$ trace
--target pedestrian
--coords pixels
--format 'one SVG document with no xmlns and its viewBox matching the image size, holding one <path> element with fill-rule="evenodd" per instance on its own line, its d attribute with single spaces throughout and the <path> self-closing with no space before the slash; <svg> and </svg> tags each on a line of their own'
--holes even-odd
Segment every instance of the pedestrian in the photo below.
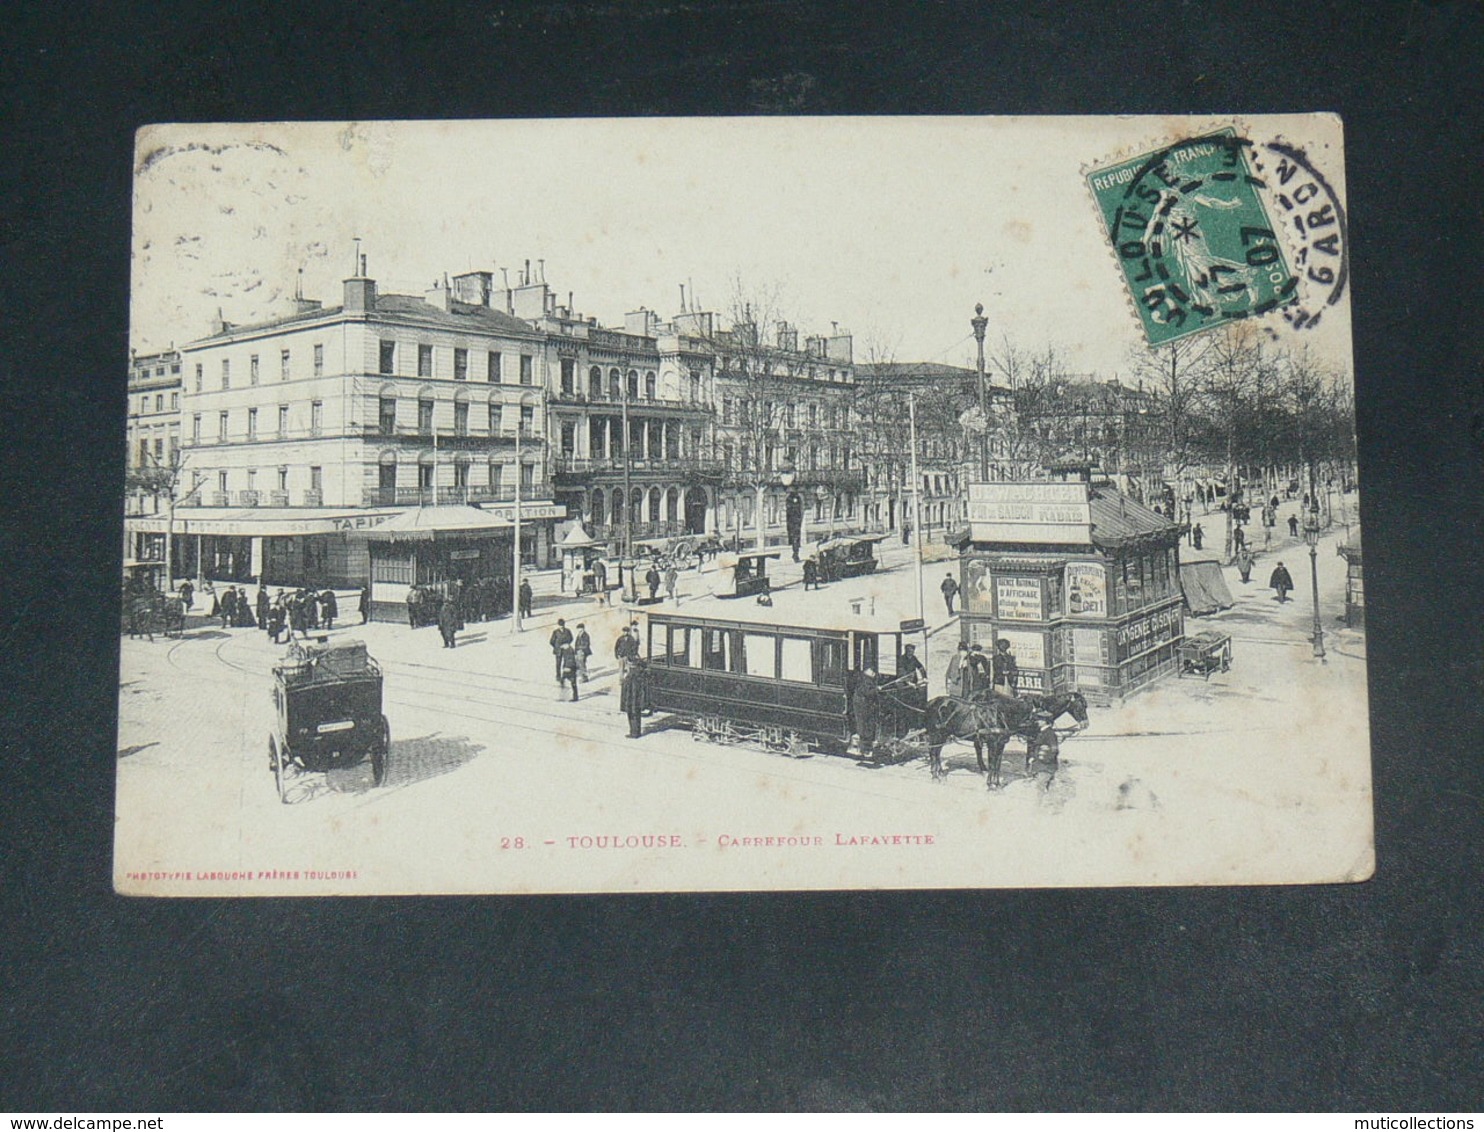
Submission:
<svg viewBox="0 0 1484 1132">
<path fill-rule="evenodd" d="M 409 590 L 406 597 L 409 627 L 413 629 L 417 628 L 418 608 L 420 604 L 420 593 L 418 585 L 413 585 Z"/>
<path fill-rule="evenodd" d="M 642 716 L 647 706 L 647 664 L 636 656 L 627 662 L 621 678 L 620 707 L 627 717 L 629 728 L 628 737 L 637 739 L 643 736 Z M 633 647 L 637 650 L 638 643 L 635 639 Z"/>
<path fill-rule="evenodd" d="M 559 689 L 566 684 L 570 684 L 572 692 L 571 697 L 572 702 L 576 702 L 579 698 L 577 684 L 580 664 L 573 644 L 567 644 L 562 647 L 559 657 Z"/>
<path fill-rule="evenodd" d="M 873 754 L 877 739 L 880 709 L 880 692 L 873 667 L 869 664 L 864 667 L 857 680 L 851 700 L 851 710 L 861 756 L 868 759 Z"/>
<path fill-rule="evenodd" d="M 947 664 L 945 676 L 945 694 L 949 696 L 967 696 L 966 682 L 969 676 L 968 660 L 969 654 L 967 641 L 960 640 L 956 650 L 951 656 Z"/>
<path fill-rule="evenodd" d="M 289 621 L 290 629 L 289 636 L 291 641 L 295 632 L 299 633 L 303 638 L 307 639 L 309 624 L 304 600 L 301 592 L 297 592 L 289 598 Z"/>
<path fill-rule="evenodd" d="M 270 604 L 266 590 L 261 581 L 255 599 L 258 627 L 266 627 Z"/>
<path fill-rule="evenodd" d="M 662 580 L 659 571 L 652 562 L 646 573 L 645 580 L 649 590 L 649 597 L 651 602 L 658 601 L 658 591 Z"/>
<path fill-rule="evenodd" d="M 1242 526 L 1238 525 L 1233 529 L 1232 539 L 1234 547 L 1239 552 L 1245 548 L 1246 540 L 1245 532 Z"/>
<path fill-rule="evenodd" d="M 959 585 L 951 573 L 946 574 L 940 586 L 947 610 L 947 614 L 950 618 L 954 616 L 954 601 L 959 591 Z"/>
<path fill-rule="evenodd" d="M 532 615 L 533 593 L 528 580 L 522 577 L 518 591 L 520 616 L 527 619 Z"/>
<path fill-rule="evenodd" d="M 903 525 L 902 530 L 902 541 L 903 545 L 910 545 L 912 533 L 912 525 L 910 521 L 906 521 Z"/>
<path fill-rule="evenodd" d="M 562 655 L 563 650 L 572 644 L 574 638 L 571 630 L 567 628 L 564 619 L 558 619 L 557 624 L 549 638 L 549 644 L 554 655 L 556 678 L 559 684 L 563 678 Z"/>
<path fill-rule="evenodd" d="M 820 586 L 817 560 L 814 556 L 810 556 L 803 562 L 803 587 L 806 592 L 812 587 L 817 590 Z"/>
<path fill-rule="evenodd" d="M 1282 562 L 1279 561 L 1270 577 L 1269 587 L 1278 592 L 1277 600 L 1282 603 L 1287 601 L 1287 595 L 1294 587 L 1291 576 Z"/>
<path fill-rule="evenodd" d="M 1244 547 L 1236 556 L 1235 563 L 1240 574 L 1241 580 L 1244 585 L 1249 583 L 1251 571 L 1254 564 L 1254 560 L 1250 552 Z"/>
<path fill-rule="evenodd" d="M 577 660 L 579 674 L 584 683 L 589 682 L 589 658 L 592 652 L 591 638 L 584 624 L 579 623 L 573 643 L 573 647 Z"/>
<path fill-rule="evenodd" d="M 456 647 L 456 634 L 461 626 L 457 604 L 454 598 L 448 597 L 443 602 L 440 608 L 437 624 L 443 640 L 443 647 L 452 649 Z"/>
<path fill-rule="evenodd" d="M 220 610 L 220 605 L 219 598 L 211 581 L 208 579 L 203 582 L 203 594 L 210 600 L 210 607 L 207 616 L 212 617 L 219 616 Z"/>
<path fill-rule="evenodd" d="M 194 588 L 189 578 L 181 583 L 179 590 L 180 598 L 184 605 L 186 610 L 191 610 L 193 606 Z"/>
<path fill-rule="evenodd" d="M 370 588 L 366 584 L 359 588 L 358 605 L 358 610 L 362 625 L 366 624 L 369 616 L 370 594 Z"/>
<path fill-rule="evenodd" d="M 927 671 L 922 662 L 916 657 L 915 644 L 906 644 L 899 662 L 898 679 L 911 687 L 926 686 L 928 682 L 928 676 Z"/>
<path fill-rule="evenodd" d="M 970 646 L 966 666 L 967 670 L 965 694 L 965 698 L 974 698 L 981 692 L 992 686 L 992 674 L 990 660 L 985 654 L 982 645 L 977 642 Z"/>
<path fill-rule="evenodd" d="M 229 586 L 223 594 L 221 599 L 220 608 L 223 629 L 233 627 L 236 621 L 237 591 L 235 587 Z"/>
<path fill-rule="evenodd" d="M 619 664 L 621 675 L 627 671 L 628 665 L 639 657 L 639 647 L 637 637 L 627 628 L 620 633 L 615 643 L 614 652 L 615 658 Z"/>
<path fill-rule="evenodd" d="M 325 629 L 329 630 L 333 629 L 333 623 L 338 615 L 338 602 L 334 591 L 327 587 L 319 596 L 321 611 L 321 618 Z"/>
<path fill-rule="evenodd" d="M 1191 534 L 1191 539 L 1194 549 L 1198 550 L 1202 549 L 1204 536 L 1204 532 L 1200 523 L 1196 523 L 1192 529 Z"/>
<path fill-rule="evenodd" d="M 1016 697 L 1019 676 L 1017 663 L 1011 651 L 1010 643 L 1004 637 L 995 641 L 995 652 L 992 659 L 992 690 L 997 694 L 1010 697 Z"/>
<path fill-rule="evenodd" d="M 1290 515 L 1287 522 L 1290 532 L 1290 537 L 1297 538 L 1299 533 L 1299 521 L 1296 515 Z"/>
<path fill-rule="evenodd" d="M 668 602 L 675 603 L 678 580 L 678 572 L 674 565 L 670 563 L 664 573 L 664 586 Z"/>
<path fill-rule="evenodd" d="M 279 644 L 286 624 L 286 613 L 281 590 L 278 598 L 272 603 L 266 628 L 270 641 L 274 644 Z"/>
<path fill-rule="evenodd" d="M 592 573 L 594 581 L 594 587 L 600 599 L 606 604 L 608 599 L 607 574 L 607 568 L 602 559 L 595 559 L 592 564 Z"/>
</svg>

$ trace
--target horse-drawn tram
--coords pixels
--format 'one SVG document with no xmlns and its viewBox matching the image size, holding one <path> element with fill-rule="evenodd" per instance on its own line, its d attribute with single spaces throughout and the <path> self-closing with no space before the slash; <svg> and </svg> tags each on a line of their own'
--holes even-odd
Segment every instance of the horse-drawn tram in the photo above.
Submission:
<svg viewBox="0 0 1484 1132">
<path fill-rule="evenodd" d="M 863 618 L 844 618 L 804 625 L 780 625 L 763 616 L 719 618 L 680 612 L 672 608 L 648 610 L 648 701 L 651 708 L 689 723 L 696 740 L 751 745 L 800 757 L 814 750 L 839 754 L 858 752 L 877 761 L 896 761 L 926 752 L 921 738 L 928 689 L 899 675 L 904 636 L 896 624 Z"/>
</svg>

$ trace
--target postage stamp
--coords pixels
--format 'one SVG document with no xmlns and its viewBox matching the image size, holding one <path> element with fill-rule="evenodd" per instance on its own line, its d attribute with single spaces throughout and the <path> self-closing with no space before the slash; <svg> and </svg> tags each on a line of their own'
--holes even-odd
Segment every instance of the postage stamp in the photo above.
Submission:
<svg viewBox="0 0 1484 1132">
<path fill-rule="evenodd" d="M 1230 129 L 1186 139 L 1087 175 L 1148 342 L 1155 346 L 1234 320 L 1258 317 L 1297 302 L 1298 281 L 1286 258 L 1260 190 L 1265 182 L 1253 171 L 1249 141 Z"/>
</svg>

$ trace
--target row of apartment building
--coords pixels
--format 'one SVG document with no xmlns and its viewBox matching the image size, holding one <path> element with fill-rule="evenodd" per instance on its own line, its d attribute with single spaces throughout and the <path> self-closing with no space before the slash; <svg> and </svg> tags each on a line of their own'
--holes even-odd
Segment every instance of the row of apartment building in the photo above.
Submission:
<svg viewBox="0 0 1484 1132">
<path fill-rule="evenodd" d="M 136 475 L 126 518 L 126 557 L 161 560 L 169 536 L 175 574 L 278 584 L 382 585 L 387 604 L 412 582 L 509 571 L 518 498 L 525 564 L 555 565 L 557 542 L 577 520 L 598 541 L 704 533 L 747 545 L 761 523 L 766 542 L 784 541 L 786 495 L 803 496 L 807 541 L 846 531 L 900 529 L 907 520 L 907 465 L 900 460 L 901 436 L 873 445 L 863 420 L 851 335 L 841 330 L 803 340 L 788 325 L 720 327 L 714 313 L 687 309 L 668 319 L 642 308 L 611 329 L 577 313 L 526 267 L 515 286 L 496 287 L 493 272 L 474 271 L 440 281 L 421 295 L 382 293 L 361 262 L 334 307 L 298 296 L 282 316 L 246 326 L 217 319 L 206 336 L 164 353 L 133 358 L 129 386 L 129 461 Z M 938 437 L 919 450 L 924 526 L 943 530 L 962 521 L 962 453 Z"/>
</svg>

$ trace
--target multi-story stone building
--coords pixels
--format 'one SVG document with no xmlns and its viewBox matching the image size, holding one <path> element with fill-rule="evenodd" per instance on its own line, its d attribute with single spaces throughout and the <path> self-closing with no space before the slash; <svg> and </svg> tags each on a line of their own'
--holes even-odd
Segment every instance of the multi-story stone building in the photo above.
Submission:
<svg viewBox="0 0 1484 1132">
<path fill-rule="evenodd" d="M 175 515 L 177 575 L 200 569 L 209 576 L 240 581 L 261 578 L 271 585 L 311 584 L 359 585 L 376 580 L 365 532 L 408 507 L 511 503 L 520 491 L 526 531 L 521 553 L 527 562 L 545 563 L 560 508 L 553 504 L 545 469 L 545 335 L 502 308 L 485 275 L 442 281 L 422 296 L 381 294 L 361 263 L 360 273 L 344 282 L 343 303 L 333 307 L 296 297 L 292 311 L 276 319 L 244 327 L 217 320 L 210 334 L 181 348 L 182 471 L 188 486 Z M 476 544 L 420 556 L 416 580 L 510 568 L 513 518 L 507 505 L 478 516 Z M 457 535 L 458 515 L 430 516 L 431 533 Z M 153 533 L 159 523 L 138 522 Z"/>
<path fill-rule="evenodd" d="M 132 356 L 127 383 L 127 467 L 131 472 L 144 474 L 131 475 L 126 494 L 126 516 L 157 515 L 168 506 L 180 449 L 181 355 L 172 349 L 158 353 Z M 125 558 L 163 561 L 165 534 L 132 529 L 126 536 Z"/>
</svg>

